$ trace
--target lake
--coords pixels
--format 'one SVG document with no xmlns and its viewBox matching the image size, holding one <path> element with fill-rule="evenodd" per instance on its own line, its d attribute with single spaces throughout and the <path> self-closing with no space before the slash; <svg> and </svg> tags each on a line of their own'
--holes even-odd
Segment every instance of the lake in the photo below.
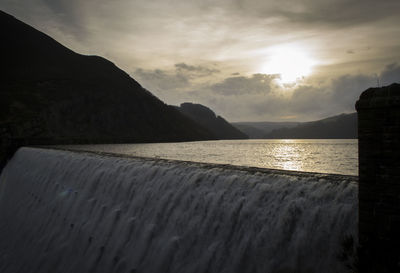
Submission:
<svg viewBox="0 0 400 273">
<path fill-rule="evenodd" d="M 127 144 L 83 145 L 72 145 L 62 146 L 63 148 L 120 154 L 135 156 L 190 161 L 208 163 L 226 164 L 255 167 L 288 170 L 310 172 L 329 173 L 349 175 L 358 175 L 358 139 L 303 139 L 253 140 L 227 140 L 173 143 Z"/>
</svg>

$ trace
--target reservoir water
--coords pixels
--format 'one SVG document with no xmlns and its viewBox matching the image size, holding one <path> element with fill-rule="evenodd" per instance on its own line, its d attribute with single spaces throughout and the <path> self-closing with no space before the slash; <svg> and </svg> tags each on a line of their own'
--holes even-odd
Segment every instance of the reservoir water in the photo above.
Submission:
<svg viewBox="0 0 400 273">
<path fill-rule="evenodd" d="M 86 145 L 80 145 L 62 146 L 65 148 L 76 150 L 81 150 L 112 153 L 143 157 L 159 158 L 188 161 L 208 163 L 226 164 L 255 167 L 298 171 L 352 175 L 358 175 L 358 144 L 357 139 L 285 139 L 277 140 L 230 140 L 172 143 L 128 144 Z"/>
</svg>

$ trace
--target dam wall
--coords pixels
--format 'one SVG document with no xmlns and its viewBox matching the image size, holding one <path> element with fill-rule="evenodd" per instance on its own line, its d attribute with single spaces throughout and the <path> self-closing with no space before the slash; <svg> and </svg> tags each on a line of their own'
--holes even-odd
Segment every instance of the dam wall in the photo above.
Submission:
<svg viewBox="0 0 400 273">
<path fill-rule="evenodd" d="M 346 272 L 352 266 L 357 238 L 357 185 L 355 177 L 346 176 L 261 170 L 153 159 L 129 158 L 37 148 L 20 148 L 4 168 L 0 178 L 0 273 L 24 272 L 53 273 L 79 272 L 164 273 L 191 273 L 200 272 L 217 273 L 276 272 L 280 273 L 299 272 L 316 273 Z"/>
</svg>

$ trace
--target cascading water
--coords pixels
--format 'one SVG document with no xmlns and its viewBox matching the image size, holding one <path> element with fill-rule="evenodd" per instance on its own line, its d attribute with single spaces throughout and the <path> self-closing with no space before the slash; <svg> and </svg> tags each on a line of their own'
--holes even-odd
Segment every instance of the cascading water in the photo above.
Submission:
<svg viewBox="0 0 400 273">
<path fill-rule="evenodd" d="M 247 170 L 238 168 L 163 160 L 115 157 L 45 149 L 22 148 L 14 155 L 0 176 L 0 273 L 58 272 L 114 272 L 175 273 L 214 272 L 218 273 L 275 272 L 347 272 L 344 264 L 339 257 L 343 250 L 343 240 L 348 237 L 357 238 L 357 187 L 354 177 Z"/>
</svg>

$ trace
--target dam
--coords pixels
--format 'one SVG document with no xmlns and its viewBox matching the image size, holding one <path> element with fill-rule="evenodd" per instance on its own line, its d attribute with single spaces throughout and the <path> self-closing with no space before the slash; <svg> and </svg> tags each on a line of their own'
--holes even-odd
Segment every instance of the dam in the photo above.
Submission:
<svg viewBox="0 0 400 273">
<path fill-rule="evenodd" d="M 0 273 L 29 272 L 127 272 L 165 273 L 218 272 L 277 272 L 281 273 L 298 272 L 345 272 L 354 265 L 357 236 L 358 203 L 357 198 L 357 177 L 352 176 L 294 172 L 183 162 L 168 160 L 122 157 L 100 154 L 33 148 L 20 148 L 4 168 L 0 178 Z"/>
</svg>

